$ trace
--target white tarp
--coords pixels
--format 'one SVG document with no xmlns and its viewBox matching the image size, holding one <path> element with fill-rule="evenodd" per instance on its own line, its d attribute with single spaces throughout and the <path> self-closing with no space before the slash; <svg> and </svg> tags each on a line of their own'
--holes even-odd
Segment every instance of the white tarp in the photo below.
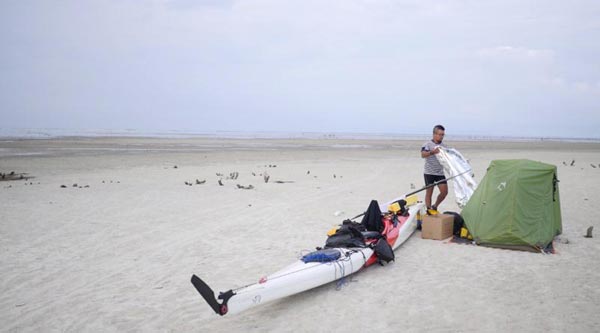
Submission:
<svg viewBox="0 0 600 333">
<path fill-rule="evenodd" d="M 468 162 L 457 149 L 444 147 L 439 146 L 440 153 L 435 155 L 444 168 L 447 178 L 456 177 L 452 179 L 454 181 L 453 186 L 457 203 L 461 210 L 465 206 L 477 187 L 472 168 Z"/>
</svg>

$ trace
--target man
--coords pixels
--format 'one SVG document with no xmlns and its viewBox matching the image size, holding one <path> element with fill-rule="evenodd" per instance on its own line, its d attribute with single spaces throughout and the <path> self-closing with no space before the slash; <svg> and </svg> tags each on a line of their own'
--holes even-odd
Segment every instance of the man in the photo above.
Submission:
<svg viewBox="0 0 600 333">
<path fill-rule="evenodd" d="M 447 147 L 442 143 L 445 133 L 445 128 L 441 125 L 436 125 L 433 129 L 433 138 L 422 146 L 421 151 L 421 157 L 425 159 L 424 174 L 425 186 L 441 181 L 437 186 L 440 192 L 436 199 L 435 203 L 432 206 L 432 196 L 434 191 L 434 187 L 426 188 L 425 201 L 428 211 L 431 209 L 436 211 L 439 206 L 448 194 L 448 187 L 444 173 L 443 166 L 440 164 L 435 155 L 440 152 L 438 146 Z"/>
</svg>

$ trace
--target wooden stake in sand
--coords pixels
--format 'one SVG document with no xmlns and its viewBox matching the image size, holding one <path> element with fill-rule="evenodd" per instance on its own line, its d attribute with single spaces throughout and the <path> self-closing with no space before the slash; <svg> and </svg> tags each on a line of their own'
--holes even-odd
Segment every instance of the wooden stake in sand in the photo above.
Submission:
<svg viewBox="0 0 600 333">
<path fill-rule="evenodd" d="M 592 238 L 593 236 L 592 237 L 593 226 L 590 226 L 587 230 L 587 231 L 586 235 L 583 236 L 586 238 Z"/>
</svg>

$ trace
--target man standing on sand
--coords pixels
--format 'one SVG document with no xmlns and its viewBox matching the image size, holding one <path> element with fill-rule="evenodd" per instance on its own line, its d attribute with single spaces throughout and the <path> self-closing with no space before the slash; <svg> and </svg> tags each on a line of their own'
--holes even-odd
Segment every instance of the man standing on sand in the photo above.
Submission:
<svg viewBox="0 0 600 333">
<path fill-rule="evenodd" d="M 438 146 L 447 147 L 442 143 L 445 133 L 445 128 L 441 125 L 436 125 L 433 129 L 433 138 L 422 146 L 421 151 L 421 157 L 425 159 L 424 173 L 425 185 L 429 185 L 442 180 L 437 186 L 440 192 L 436 199 L 435 204 L 432 205 L 432 196 L 434 191 L 434 187 L 426 188 L 425 201 L 427 209 L 431 209 L 436 210 L 448 194 L 448 187 L 444 173 L 443 166 L 440 164 L 435 155 L 439 153 L 439 149 Z"/>
</svg>

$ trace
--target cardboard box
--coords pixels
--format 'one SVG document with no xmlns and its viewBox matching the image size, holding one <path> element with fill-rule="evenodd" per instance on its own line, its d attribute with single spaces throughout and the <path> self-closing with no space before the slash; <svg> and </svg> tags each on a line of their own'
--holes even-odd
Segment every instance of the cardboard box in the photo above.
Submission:
<svg viewBox="0 0 600 333">
<path fill-rule="evenodd" d="M 422 228 L 422 238 L 427 239 L 442 240 L 452 236 L 453 230 L 454 216 L 449 214 L 437 214 L 439 215 L 432 216 L 428 215 L 423 217 Z"/>
</svg>

